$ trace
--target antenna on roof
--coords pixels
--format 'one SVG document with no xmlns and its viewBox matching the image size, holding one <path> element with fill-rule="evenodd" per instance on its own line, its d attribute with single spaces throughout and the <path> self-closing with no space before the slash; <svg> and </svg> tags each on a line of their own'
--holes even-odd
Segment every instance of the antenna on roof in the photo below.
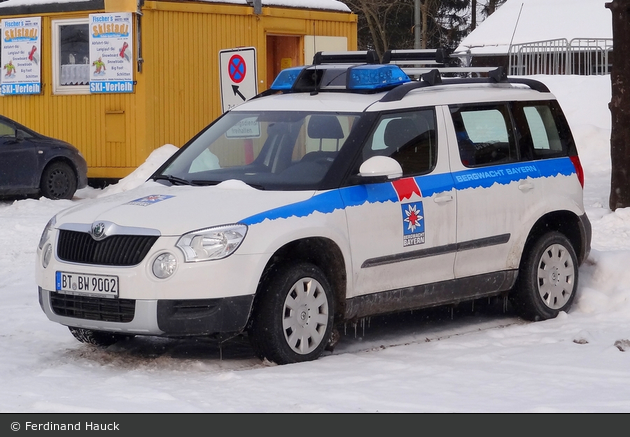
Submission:
<svg viewBox="0 0 630 437">
<path fill-rule="evenodd" d="M 519 12 L 514 28 L 513 32 L 508 49 L 508 56 L 510 55 L 511 49 L 513 42 L 513 41 L 518 24 L 520 20 L 520 18 L 524 3 L 521 3 L 521 8 L 520 6 Z"/>
</svg>

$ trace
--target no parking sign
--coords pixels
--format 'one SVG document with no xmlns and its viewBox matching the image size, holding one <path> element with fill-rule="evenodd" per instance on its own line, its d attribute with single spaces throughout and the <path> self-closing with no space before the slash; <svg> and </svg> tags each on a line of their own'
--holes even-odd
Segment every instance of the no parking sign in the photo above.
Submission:
<svg viewBox="0 0 630 437">
<path fill-rule="evenodd" d="M 220 50 L 220 74 L 221 90 L 222 110 L 224 112 L 232 108 L 257 95 L 257 79 L 256 50 L 254 47 Z"/>
</svg>

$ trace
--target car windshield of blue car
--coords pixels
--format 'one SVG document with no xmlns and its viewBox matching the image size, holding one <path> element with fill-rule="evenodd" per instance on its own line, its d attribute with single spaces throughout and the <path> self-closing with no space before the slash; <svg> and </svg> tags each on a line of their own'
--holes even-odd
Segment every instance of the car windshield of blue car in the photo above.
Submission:
<svg viewBox="0 0 630 437">
<path fill-rule="evenodd" d="M 316 189 L 330 168 L 358 119 L 359 114 L 269 111 L 260 113 L 235 111 L 226 114 L 188 143 L 160 173 L 152 178 L 181 184 L 187 182 L 193 185 L 214 185 L 227 180 L 239 180 L 259 189 L 281 189 L 285 190 Z"/>
</svg>

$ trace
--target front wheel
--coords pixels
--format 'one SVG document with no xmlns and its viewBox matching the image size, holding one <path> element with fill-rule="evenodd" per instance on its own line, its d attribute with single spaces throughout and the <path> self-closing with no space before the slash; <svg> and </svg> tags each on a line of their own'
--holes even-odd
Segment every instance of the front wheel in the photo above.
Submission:
<svg viewBox="0 0 630 437">
<path fill-rule="evenodd" d="M 522 317 L 532 321 L 544 320 L 556 317 L 562 311 L 568 312 L 575 298 L 578 281 L 578 264 L 575 251 L 569 240 L 563 234 L 554 231 L 545 234 L 532 244 L 528 246 L 522 260 L 516 286 L 512 294 L 512 301 L 518 314 Z"/>
<path fill-rule="evenodd" d="M 284 364 L 314 360 L 320 356 L 330 341 L 333 324 L 333 298 L 330 286 L 325 276 L 319 268 L 310 263 L 301 262 L 287 264 L 274 268 L 261 282 L 255 304 L 249 334 L 252 346 L 257 356 L 279 364 Z"/>
<path fill-rule="evenodd" d="M 67 164 L 63 162 L 53 162 L 46 167 L 43 172 L 41 178 L 40 189 L 43 196 L 52 199 L 72 199 L 77 189 L 77 181 L 76 176 L 72 168 Z"/>
</svg>

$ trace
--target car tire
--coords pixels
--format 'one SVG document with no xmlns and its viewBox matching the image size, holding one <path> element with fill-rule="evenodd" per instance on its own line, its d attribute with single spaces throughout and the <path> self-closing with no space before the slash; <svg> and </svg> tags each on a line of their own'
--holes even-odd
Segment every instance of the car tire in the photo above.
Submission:
<svg viewBox="0 0 630 437">
<path fill-rule="evenodd" d="M 333 328 L 334 312 L 333 298 L 331 288 L 326 277 L 319 268 L 312 264 L 304 262 L 295 262 L 273 267 L 261 282 L 254 306 L 251 323 L 248 333 L 253 350 L 261 360 L 266 360 L 279 364 L 285 364 L 315 360 L 321 355 L 330 341 Z"/>
<path fill-rule="evenodd" d="M 518 315 L 528 320 L 536 321 L 554 318 L 562 311 L 568 312 L 573 303 L 577 291 L 579 266 L 574 248 L 570 242 L 562 233 L 553 231 L 543 235 L 526 248 L 520 268 L 519 275 L 515 288 L 512 293 L 512 302 Z"/>
<path fill-rule="evenodd" d="M 52 199 L 72 199 L 77 188 L 77 179 L 74 171 L 69 165 L 63 162 L 53 162 L 46 167 L 42 174 L 40 185 L 41 194 L 45 197 Z"/>
<path fill-rule="evenodd" d="M 69 329 L 73 336 L 80 342 L 97 346 L 104 347 L 112 345 L 121 341 L 130 339 L 134 337 L 134 335 L 128 335 L 108 332 L 88 329 L 83 328 L 69 327 Z"/>
</svg>

